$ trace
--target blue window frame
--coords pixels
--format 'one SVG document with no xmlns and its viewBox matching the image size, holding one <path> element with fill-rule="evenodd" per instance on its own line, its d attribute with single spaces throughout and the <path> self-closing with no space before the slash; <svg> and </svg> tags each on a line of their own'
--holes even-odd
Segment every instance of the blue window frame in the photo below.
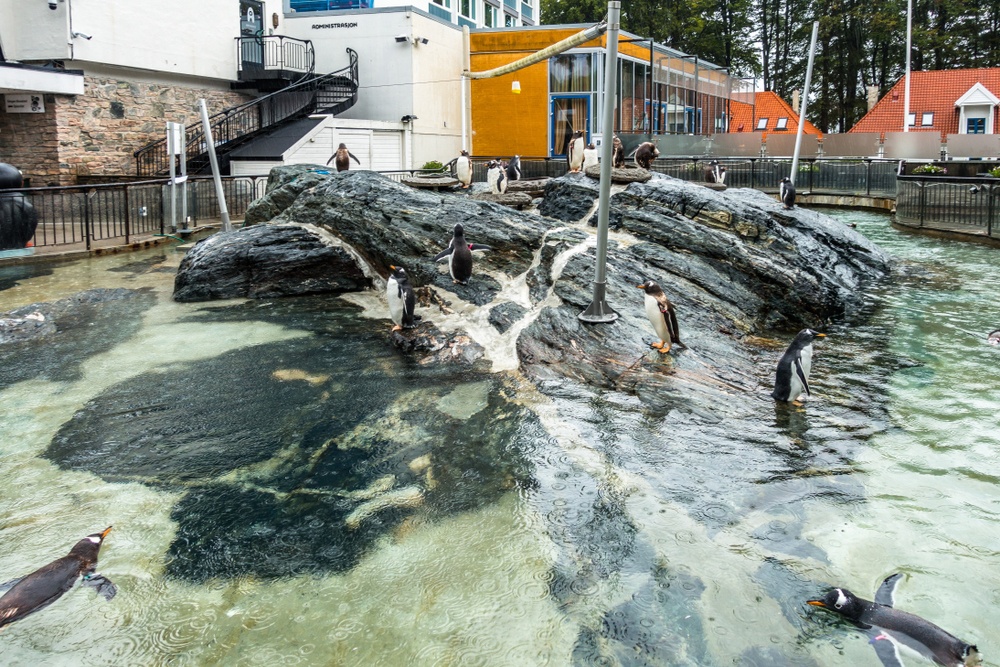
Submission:
<svg viewBox="0 0 1000 667">
<path fill-rule="evenodd" d="M 569 139 L 575 130 L 583 130 L 585 134 L 584 141 L 589 144 L 591 137 L 590 108 L 591 94 L 562 94 L 550 96 L 550 156 L 557 157 L 567 155 L 566 148 Z"/>
<path fill-rule="evenodd" d="M 985 118 L 968 118 L 966 132 L 969 134 L 985 134 Z"/>
</svg>

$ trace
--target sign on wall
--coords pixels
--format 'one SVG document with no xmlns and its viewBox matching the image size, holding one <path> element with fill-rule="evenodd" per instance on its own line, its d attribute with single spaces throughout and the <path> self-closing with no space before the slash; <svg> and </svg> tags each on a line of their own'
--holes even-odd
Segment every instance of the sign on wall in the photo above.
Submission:
<svg viewBox="0 0 1000 667">
<path fill-rule="evenodd" d="M 24 93 L 26 94 L 5 94 L 5 109 L 7 113 L 44 113 L 45 111 L 43 96 L 40 94 Z"/>
</svg>

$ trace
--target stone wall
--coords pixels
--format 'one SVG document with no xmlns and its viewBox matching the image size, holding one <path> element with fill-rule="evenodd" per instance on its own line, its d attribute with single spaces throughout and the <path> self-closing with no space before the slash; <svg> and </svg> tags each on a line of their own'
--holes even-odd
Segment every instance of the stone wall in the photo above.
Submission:
<svg viewBox="0 0 1000 667">
<path fill-rule="evenodd" d="M 7 114 L 0 111 L 0 160 L 18 166 L 34 186 L 75 184 L 77 175 L 135 175 L 134 151 L 164 136 L 166 121 L 183 122 L 189 125 L 200 123 L 200 99 L 205 97 L 210 114 L 247 101 L 252 97 L 237 92 L 86 76 L 84 96 L 45 95 L 46 112 L 42 114 Z"/>
</svg>

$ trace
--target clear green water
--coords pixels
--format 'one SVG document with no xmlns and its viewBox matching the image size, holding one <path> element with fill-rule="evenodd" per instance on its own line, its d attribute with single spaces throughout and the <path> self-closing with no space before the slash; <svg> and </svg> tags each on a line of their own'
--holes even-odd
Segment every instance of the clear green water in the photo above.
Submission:
<svg viewBox="0 0 1000 667">
<path fill-rule="evenodd" d="M 896 603 L 979 645 L 989 664 L 998 664 L 994 610 L 1000 599 L 1000 490 L 997 469 L 1000 350 L 985 344 L 986 333 L 1000 327 L 995 248 L 909 236 L 891 229 L 883 215 L 836 212 L 908 265 L 903 279 L 870 295 L 870 319 L 858 327 L 834 323 L 814 359 L 814 398 L 800 410 L 776 410 L 767 393 L 779 350 L 760 349 L 760 391 L 713 412 L 693 410 L 654 415 L 633 398 L 565 385 L 544 398 L 514 374 L 425 367 L 395 352 L 386 342 L 387 323 L 342 298 L 176 305 L 169 299 L 178 253 L 160 251 L 0 273 L 0 312 L 96 287 L 146 288 L 142 296 L 79 317 L 64 337 L 70 345 L 22 347 L 0 359 L 0 581 L 21 575 L 61 555 L 82 536 L 114 523 L 98 568 L 121 590 L 110 603 L 82 588 L 0 633 L 0 662 L 11 665 L 850 665 L 879 664 L 862 634 L 803 604 L 833 584 L 867 596 L 892 572 L 906 572 Z"/>
</svg>

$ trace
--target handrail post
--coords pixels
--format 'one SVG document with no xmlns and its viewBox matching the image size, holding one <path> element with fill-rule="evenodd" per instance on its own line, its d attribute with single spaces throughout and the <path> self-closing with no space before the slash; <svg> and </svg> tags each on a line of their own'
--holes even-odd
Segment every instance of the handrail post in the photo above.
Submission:
<svg viewBox="0 0 1000 667">
<path fill-rule="evenodd" d="M 755 188 L 755 167 L 756 159 L 752 157 L 748 159 L 750 159 L 750 188 Z"/>
<path fill-rule="evenodd" d="M 919 226 L 921 229 L 924 225 L 925 212 L 926 194 L 925 196 L 926 188 L 926 182 L 921 180 L 917 182 L 920 189 L 919 204 Z"/>
<path fill-rule="evenodd" d="M 125 241 L 126 245 L 130 243 L 130 208 L 129 185 L 125 184 L 123 187 L 124 193 L 124 219 Z"/>
<path fill-rule="evenodd" d="M 815 159 L 808 160 L 809 170 L 809 190 L 811 194 L 814 189 L 814 175 Z"/>
<path fill-rule="evenodd" d="M 992 225 L 994 206 L 994 185 L 987 185 L 988 204 L 987 221 L 987 236 L 992 238 Z"/>
<path fill-rule="evenodd" d="M 86 249 L 89 251 L 92 247 L 91 238 L 92 234 L 90 214 L 89 208 L 90 200 L 86 192 L 83 192 L 83 206 L 84 228 L 84 232 L 86 245 Z"/>
</svg>

